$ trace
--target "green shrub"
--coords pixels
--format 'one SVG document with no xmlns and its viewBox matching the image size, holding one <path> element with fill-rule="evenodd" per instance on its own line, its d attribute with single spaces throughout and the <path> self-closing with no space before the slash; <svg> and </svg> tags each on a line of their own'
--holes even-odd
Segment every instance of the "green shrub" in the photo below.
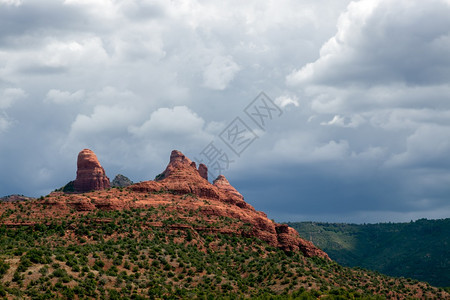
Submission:
<svg viewBox="0 0 450 300">
<path fill-rule="evenodd" d="M 0 279 L 1 279 L 3 275 L 7 272 L 10 267 L 10 265 L 2 260 L 0 260 Z"/>
</svg>

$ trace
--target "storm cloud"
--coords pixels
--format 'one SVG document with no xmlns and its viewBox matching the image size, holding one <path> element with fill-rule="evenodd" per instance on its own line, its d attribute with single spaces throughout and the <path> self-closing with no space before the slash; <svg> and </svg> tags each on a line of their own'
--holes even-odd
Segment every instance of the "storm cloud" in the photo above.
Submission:
<svg viewBox="0 0 450 300">
<path fill-rule="evenodd" d="M 233 161 L 223 172 L 253 206 L 279 221 L 313 220 L 355 222 L 404 221 L 425 217 L 436 218 L 450 217 L 450 20 L 450 4 L 447 0 L 419 1 L 362 0 L 358 1 L 232 1 L 228 3 L 191 1 L 88 1 L 80 0 L 50 1 L 0 0 L 0 195 L 16 193 L 34 196 L 44 195 L 75 178 L 76 154 L 85 147 L 96 153 L 110 178 L 121 172 L 135 181 L 151 180 L 165 168 L 171 149 L 179 149 L 193 159 L 212 141 Z M 219 136 L 237 116 L 259 137 L 240 156 L 231 151 Z M 244 111 L 262 90 L 284 111 L 261 128 Z"/>
</svg>

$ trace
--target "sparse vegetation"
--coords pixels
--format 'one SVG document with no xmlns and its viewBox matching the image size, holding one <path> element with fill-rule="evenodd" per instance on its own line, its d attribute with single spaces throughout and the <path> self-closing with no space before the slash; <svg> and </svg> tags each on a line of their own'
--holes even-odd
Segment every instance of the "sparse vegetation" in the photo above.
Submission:
<svg viewBox="0 0 450 300">
<path fill-rule="evenodd" d="M 0 272 L 3 276 L 0 282 L 0 297 L 37 299 L 52 298 L 72 299 L 77 298 L 133 299 L 178 298 L 190 299 L 195 298 L 226 298 L 285 299 L 290 297 L 294 299 L 366 299 L 423 297 L 442 299 L 449 295 L 423 282 L 394 278 L 357 268 L 353 269 L 341 266 L 336 263 L 317 258 L 305 258 L 299 253 L 286 253 L 257 239 L 225 234 L 197 231 L 188 228 L 207 225 L 201 217 L 190 222 L 162 206 L 158 208 L 106 211 L 98 210 L 71 218 L 30 226 L 22 226 L 11 228 L 0 226 Z M 231 226 L 235 220 L 221 216 L 215 224 L 208 224 L 212 228 L 219 226 Z M 163 219 L 168 223 L 161 227 L 152 226 L 153 222 Z M 182 224 L 189 226 L 182 230 L 168 226 Z M 195 211 L 185 214 L 195 216 Z"/>
</svg>

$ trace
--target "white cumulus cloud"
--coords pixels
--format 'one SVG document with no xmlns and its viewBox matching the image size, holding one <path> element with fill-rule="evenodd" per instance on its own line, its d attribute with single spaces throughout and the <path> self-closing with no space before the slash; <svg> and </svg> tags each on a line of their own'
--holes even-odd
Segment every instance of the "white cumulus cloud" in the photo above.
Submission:
<svg viewBox="0 0 450 300">
<path fill-rule="evenodd" d="M 130 131 L 138 136 L 153 135 L 161 135 L 165 136 L 170 135 L 182 136 L 188 134 L 201 134 L 205 123 L 204 120 L 186 106 L 178 106 L 171 108 L 159 108 L 151 114 L 149 119 L 140 126 L 130 128 Z"/>
<path fill-rule="evenodd" d="M 207 87 L 216 90 L 224 90 L 228 85 L 232 81 L 239 70 L 241 69 L 238 64 L 234 62 L 233 58 L 230 56 L 215 56 L 212 60 L 206 67 L 203 74 L 204 84 Z"/>
<path fill-rule="evenodd" d="M 338 20 L 337 33 L 326 43 L 321 47 L 319 59 L 306 65 L 299 70 L 293 72 L 286 78 L 289 84 L 310 83 L 338 85 L 345 84 L 355 84 L 372 85 L 396 82 L 406 82 L 410 84 L 426 84 L 432 82 L 446 83 L 450 77 L 450 43 L 450 5 L 445 1 L 433 0 L 431 5 L 425 5 L 420 1 L 363 0 L 356 2 L 352 2 Z"/>
<path fill-rule="evenodd" d="M 109 131 L 126 131 L 127 127 L 134 123 L 138 114 L 137 110 L 124 106 L 117 105 L 113 106 L 108 106 L 100 105 L 96 107 L 91 115 L 79 114 L 71 126 L 71 135 L 79 136 L 81 138 L 85 135 L 105 134 Z"/>
<path fill-rule="evenodd" d="M 290 96 L 285 95 L 278 97 L 277 97 L 274 102 L 279 106 L 283 108 L 290 105 L 297 107 L 299 106 L 299 102 L 298 97 L 294 96 Z"/>
</svg>

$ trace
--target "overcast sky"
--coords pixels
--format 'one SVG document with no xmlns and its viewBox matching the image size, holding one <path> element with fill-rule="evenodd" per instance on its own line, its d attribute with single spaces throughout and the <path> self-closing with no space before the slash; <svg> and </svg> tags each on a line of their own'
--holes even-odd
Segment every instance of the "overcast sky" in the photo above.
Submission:
<svg viewBox="0 0 450 300">
<path fill-rule="evenodd" d="M 171 150 L 178 149 L 197 162 L 218 149 L 222 171 L 249 203 L 277 221 L 381 222 L 450 217 L 450 0 L 384 0 L 188 1 L 76 0 L 56 1 L 0 0 L 0 195 L 21 194 L 32 196 L 44 195 L 76 178 L 76 155 L 84 148 L 93 149 L 111 180 L 120 172 L 136 182 L 152 179 L 166 167 Z M 263 91 L 270 99 L 252 101 Z M 244 136 L 231 135 L 244 129 Z M 213 176 L 215 168 L 210 160 Z"/>
</svg>

